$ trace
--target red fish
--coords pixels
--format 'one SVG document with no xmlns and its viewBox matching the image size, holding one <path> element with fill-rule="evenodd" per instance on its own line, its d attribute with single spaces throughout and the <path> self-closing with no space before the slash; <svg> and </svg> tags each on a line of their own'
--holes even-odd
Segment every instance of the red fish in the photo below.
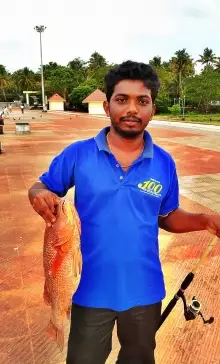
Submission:
<svg viewBox="0 0 220 364">
<path fill-rule="evenodd" d="M 46 330 L 49 335 L 58 345 L 61 351 L 64 349 L 64 320 L 66 316 L 69 320 L 72 302 L 72 296 L 78 285 L 82 267 L 82 259 L 80 247 L 80 238 L 81 228 L 79 216 L 72 202 L 68 200 L 63 199 L 58 206 L 57 211 L 57 218 L 55 224 L 51 227 L 46 227 L 45 232 L 44 239 L 43 260 L 45 280 L 44 291 L 44 300 L 47 305 L 51 306 L 51 318 Z"/>
</svg>

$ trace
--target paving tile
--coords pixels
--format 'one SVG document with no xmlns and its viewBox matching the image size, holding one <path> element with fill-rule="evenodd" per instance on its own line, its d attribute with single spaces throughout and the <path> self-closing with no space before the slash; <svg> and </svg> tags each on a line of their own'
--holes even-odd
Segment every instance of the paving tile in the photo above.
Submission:
<svg viewBox="0 0 220 364">
<path fill-rule="evenodd" d="M 44 282 L 43 280 L 40 282 L 35 282 L 35 281 L 28 285 L 25 285 L 23 288 L 22 293 L 25 300 L 25 304 L 27 309 L 32 308 L 36 309 L 37 311 L 39 304 L 40 306 L 44 305 L 43 295 L 44 287 Z"/>
<path fill-rule="evenodd" d="M 184 138 L 180 137 L 175 137 L 175 135 L 172 139 L 172 142 L 180 144 L 185 145 L 196 147 L 198 147 L 202 149 L 206 149 L 210 150 L 219 151 L 220 153 L 220 149 L 219 136 L 213 136 L 202 135 L 200 134 L 199 136 L 195 135 L 191 136 L 193 135 L 184 136 Z M 170 138 L 169 137 L 165 140 L 170 141 Z"/>
<path fill-rule="evenodd" d="M 220 173 L 220 162 L 219 164 L 220 156 L 220 152 L 213 150 L 205 150 L 195 147 L 184 145 L 172 143 L 171 141 L 165 141 L 161 138 L 158 142 L 159 146 L 160 146 L 169 152 L 173 156 L 176 161 L 178 175 L 181 176 L 199 175 L 215 173 Z"/>
<path fill-rule="evenodd" d="M 26 336 L 30 333 L 29 332 L 26 314 L 26 309 L 21 310 L 16 307 L 15 309 L 7 310 L 3 311 L 5 313 L 0 315 L 0 325 L 1 329 L 0 334 L 0 340 L 5 339 L 11 339 L 16 338 L 22 336 Z M 14 324 L 8 325 L 8 324 L 10 322 Z"/>
<path fill-rule="evenodd" d="M 34 363 L 37 364 L 56 364 L 60 362 L 64 362 L 66 358 L 66 353 L 67 351 L 66 346 L 66 342 L 63 352 L 60 352 L 60 351 L 56 344 L 48 338 L 45 332 L 44 331 L 45 325 L 44 323 L 43 328 L 43 329 L 40 333 L 36 335 L 32 335 L 32 342 L 34 354 Z M 68 337 L 69 330 L 68 326 L 65 331 L 65 337 Z"/>
<path fill-rule="evenodd" d="M 6 291 L 12 289 L 20 289 L 22 286 L 22 281 L 21 268 L 17 259 L 5 263 L 1 263 L 0 266 L 0 290 L 1 292 Z"/>
<path fill-rule="evenodd" d="M 33 353 L 32 348 L 31 341 L 30 337 L 27 335 L 25 336 L 17 337 L 13 339 L 8 339 L 0 340 L 0 364 L 34 364 Z"/>
<path fill-rule="evenodd" d="M 42 259 L 43 236 L 45 224 L 29 205 L 27 190 L 47 168 L 53 157 L 73 141 L 95 136 L 100 129 L 108 124 L 108 120 L 91 118 L 52 114 L 44 115 L 40 121 L 39 113 L 32 114 L 37 118 L 31 123 L 32 135 L 23 137 L 14 135 L 14 124 L 7 124 L 3 142 L 5 151 L 4 158 L 1 158 L 0 171 L 1 206 L 5 211 L 0 217 L 0 325 L 4 325 L 0 338 L 0 364 L 65 364 L 66 347 L 61 354 L 55 344 L 48 339 L 44 330 L 50 316 L 50 308 L 43 303 L 43 287 L 44 283 Z M 200 299 L 205 317 L 214 316 L 216 321 L 210 326 L 204 326 L 199 318 L 192 322 L 186 322 L 184 318 L 182 302 L 178 302 L 172 313 L 157 333 L 157 348 L 156 352 L 157 364 L 220 364 L 220 341 L 219 332 L 220 322 L 219 299 L 219 282 L 220 246 L 216 245 L 205 263 L 201 267 L 185 295 L 189 303 L 195 294 Z M 200 213 L 215 213 L 219 212 L 220 180 L 220 154 L 215 141 L 210 135 L 152 127 L 149 130 L 158 144 L 173 155 L 180 179 L 181 207 L 191 212 Z M 163 303 L 163 310 L 179 287 L 184 278 L 198 261 L 202 253 L 212 237 L 208 232 L 199 232 L 184 234 L 170 234 L 160 229 L 159 243 L 160 247 L 160 256 L 163 267 L 167 293 Z M 115 329 L 113 335 L 113 349 L 106 363 L 115 363 L 119 347 Z M 65 322 L 65 346 L 68 338 L 69 323 Z M 73 198 L 74 189 L 68 192 L 68 197 Z M 27 112 L 25 118 L 29 117 Z"/>
<path fill-rule="evenodd" d="M 23 289 L 11 289 L 13 290 L 3 291 L 5 292 L 0 292 L 0 315 L 4 315 L 7 312 L 11 310 L 15 310 L 21 311 L 26 309 L 26 304 L 24 294 L 25 293 L 21 290 Z"/>
<path fill-rule="evenodd" d="M 213 212 L 219 212 L 219 206 L 218 202 L 220 201 L 220 186 L 219 181 L 215 178 L 219 174 L 211 174 L 213 175 L 207 174 L 209 175 L 205 175 L 199 176 L 200 175 L 191 176 L 188 180 L 184 177 L 179 177 L 180 188 L 180 192 L 182 195 L 187 197 L 194 201 L 199 203 L 213 210 Z M 205 187 L 200 187 L 205 184 Z"/>
<path fill-rule="evenodd" d="M 43 260 L 42 253 L 40 254 L 20 256 L 19 255 L 19 259 L 21 268 L 23 283 L 24 286 L 29 285 L 33 282 L 39 283 L 43 282 L 44 278 L 43 267 Z"/>
</svg>

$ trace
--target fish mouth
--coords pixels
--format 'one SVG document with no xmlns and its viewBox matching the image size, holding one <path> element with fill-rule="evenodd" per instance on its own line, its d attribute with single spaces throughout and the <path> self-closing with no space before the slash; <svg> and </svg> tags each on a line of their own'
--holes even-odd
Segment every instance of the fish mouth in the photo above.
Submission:
<svg viewBox="0 0 220 364">
<path fill-rule="evenodd" d="M 64 200 L 61 207 L 62 209 L 62 211 L 67 218 L 67 222 L 71 224 L 73 223 L 73 214 L 72 205 L 70 201 L 68 200 Z"/>
</svg>

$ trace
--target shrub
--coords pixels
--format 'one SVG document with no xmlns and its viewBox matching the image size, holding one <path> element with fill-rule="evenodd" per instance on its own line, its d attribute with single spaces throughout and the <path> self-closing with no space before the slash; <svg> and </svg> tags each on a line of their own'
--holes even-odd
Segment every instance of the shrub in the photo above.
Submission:
<svg viewBox="0 0 220 364">
<path fill-rule="evenodd" d="M 180 115 L 181 111 L 180 105 L 179 104 L 175 104 L 171 107 L 168 107 L 169 110 L 172 115 Z"/>
</svg>

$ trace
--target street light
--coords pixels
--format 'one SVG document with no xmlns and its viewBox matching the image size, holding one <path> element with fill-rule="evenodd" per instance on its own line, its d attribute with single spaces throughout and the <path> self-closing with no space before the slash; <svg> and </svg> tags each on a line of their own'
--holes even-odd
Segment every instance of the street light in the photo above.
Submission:
<svg viewBox="0 0 220 364">
<path fill-rule="evenodd" d="M 46 27 L 42 25 L 38 26 L 34 26 L 36 27 L 34 28 L 40 35 L 40 48 L 41 64 L 41 76 L 42 92 L 42 99 L 43 111 L 47 111 L 47 109 L 45 103 L 45 97 L 44 84 L 43 67 L 42 49 L 42 42 L 41 33 L 43 33 L 45 31 Z"/>
</svg>

